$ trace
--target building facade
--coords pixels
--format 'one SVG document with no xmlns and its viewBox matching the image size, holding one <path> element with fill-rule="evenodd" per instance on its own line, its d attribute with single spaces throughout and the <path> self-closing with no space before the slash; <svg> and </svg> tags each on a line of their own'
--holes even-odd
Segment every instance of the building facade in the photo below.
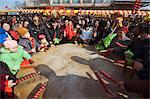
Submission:
<svg viewBox="0 0 150 99">
<path fill-rule="evenodd" d="M 47 5 L 52 6 L 58 6 L 73 7 L 84 7 L 88 6 L 86 7 L 93 6 L 108 6 L 110 4 L 110 0 L 26 0 L 26 6 L 41 6 L 45 5 L 49 6 Z"/>
<path fill-rule="evenodd" d="M 88 9 L 132 9 L 134 4 L 135 4 L 135 1 L 137 0 L 26 0 L 26 7 L 43 7 L 48 6 L 46 7 L 51 6 L 51 7 L 56 6 L 62 6 L 66 8 L 67 9 L 81 9 L 79 8 Z M 150 0 L 142 0 L 143 5 L 144 4 L 146 3 L 150 3 Z"/>
</svg>

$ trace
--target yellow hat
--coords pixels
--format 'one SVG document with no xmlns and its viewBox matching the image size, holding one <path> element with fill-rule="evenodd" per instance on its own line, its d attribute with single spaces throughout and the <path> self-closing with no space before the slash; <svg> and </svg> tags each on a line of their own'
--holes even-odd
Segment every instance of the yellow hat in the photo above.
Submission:
<svg viewBox="0 0 150 99">
<path fill-rule="evenodd" d="M 28 31 L 29 33 L 29 30 L 23 27 L 18 27 L 20 28 L 16 28 L 18 29 L 16 30 L 22 38 L 23 35 L 24 36 Z"/>
<path fill-rule="evenodd" d="M 116 20 L 121 21 L 123 21 L 123 18 L 122 17 L 118 17 L 117 19 L 116 17 Z"/>
<path fill-rule="evenodd" d="M 150 15 L 144 17 L 144 21 L 150 21 Z"/>
</svg>

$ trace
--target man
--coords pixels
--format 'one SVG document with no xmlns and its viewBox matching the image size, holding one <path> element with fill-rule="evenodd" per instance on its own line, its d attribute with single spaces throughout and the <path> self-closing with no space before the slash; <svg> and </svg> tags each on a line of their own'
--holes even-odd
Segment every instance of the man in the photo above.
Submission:
<svg viewBox="0 0 150 99">
<path fill-rule="evenodd" d="M 139 45 L 138 51 L 135 53 L 134 52 L 135 56 L 135 60 L 138 60 L 136 61 L 140 63 L 137 64 L 143 64 L 141 65 L 135 65 L 134 68 L 135 69 L 137 70 L 137 73 L 140 79 L 145 80 L 150 80 L 149 72 L 149 68 L 150 60 L 149 62 L 150 56 L 150 33 L 149 28 L 150 30 L 150 24 L 144 24 L 141 26 L 141 30 L 143 31 L 140 36 L 141 36 L 141 41 Z"/>
<path fill-rule="evenodd" d="M 54 43 L 55 46 L 55 44 L 59 44 L 60 38 L 60 29 L 58 21 L 56 21 L 52 19 L 48 21 L 47 28 L 50 35 L 50 43 L 52 47 Z M 55 41 L 58 40 L 58 43 Z"/>
<path fill-rule="evenodd" d="M 149 27 L 150 29 L 150 24 L 142 24 L 141 28 L 140 26 L 141 32 L 141 41 L 138 43 L 136 44 L 139 46 L 135 52 L 134 50 L 134 56 L 135 62 L 134 60 L 133 68 L 135 69 L 138 76 L 140 80 L 120 81 L 118 83 L 118 87 L 121 89 L 125 89 L 130 92 L 134 92 L 142 94 L 144 98 L 150 98 L 149 94 L 150 78 L 149 63 L 150 65 L 150 34 Z"/>
</svg>

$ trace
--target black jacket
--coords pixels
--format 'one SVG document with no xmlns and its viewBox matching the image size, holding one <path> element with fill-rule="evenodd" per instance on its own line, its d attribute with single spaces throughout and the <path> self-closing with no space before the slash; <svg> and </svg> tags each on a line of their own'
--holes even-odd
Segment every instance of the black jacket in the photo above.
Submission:
<svg viewBox="0 0 150 99">
<path fill-rule="evenodd" d="M 56 38 L 60 38 L 60 29 L 57 27 L 56 29 L 50 28 L 49 27 L 48 32 L 50 36 L 50 41 L 53 41 L 54 35 Z"/>
<path fill-rule="evenodd" d="M 139 46 L 137 54 L 136 52 L 136 57 L 134 58 L 139 59 L 140 59 L 144 66 L 142 70 L 138 72 L 139 78 L 142 79 L 146 80 L 150 80 L 150 75 L 149 77 L 150 73 L 148 72 L 150 72 L 149 68 L 150 64 L 150 38 L 148 39 L 141 40 L 140 44 L 138 44 Z"/>
<path fill-rule="evenodd" d="M 30 33 L 32 37 L 34 37 L 36 41 L 40 44 L 40 40 L 38 39 L 38 35 L 43 34 L 45 35 L 48 42 L 52 39 L 51 38 L 46 26 L 44 23 L 41 23 L 38 27 L 32 23 L 32 24 L 29 25 L 29 29 L 28 27 Z"/>
<path fill-rule="evenodd" d="M 137 73 L 140 79 L 143 80 L 144 79 L 145 80 L 149 80 L 149 68 L 150 60 L 149 62 L 150 58 L 150 39 L 144 39 L 142 40 L 137 38 L 135 39 L 134 39 L 129 47 L 129 48 L 134 54 L 134 59 L 139 61 L 140 59 L 140 61 L 144 66 L 144 68 L 140 71 Z"/>
</svg>

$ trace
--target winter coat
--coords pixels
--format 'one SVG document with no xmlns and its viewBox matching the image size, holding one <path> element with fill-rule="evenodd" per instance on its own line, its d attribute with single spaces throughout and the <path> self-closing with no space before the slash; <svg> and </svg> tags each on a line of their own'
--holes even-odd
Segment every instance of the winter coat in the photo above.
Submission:
<svg viewBox="0 0 150 99">
<path fill-rule="evenodd" d="M 48 42 L 51 40 L 50 34 L 49 33 L 45 24 L 41 24 L 40 23 L 39 28 L 38 30 L 34 24 L 30 24 L 28 30 L 29 28 L 29 31 L 32 37 L 34 37 L 34 38 L 40 45 L 40 39 L 39 41 L 38 37 L 40 34 L 44 34 L 45 35 Z"/>
<path fill-rule="evenodd" d="M 5 93 L 6 81 L 6 77 L 4 76 L 9 75 L 9 78 L 7 79 L 15 81 L 16 79 L 14 75 L 12 74 L 11 73 L 6 63 L 4 63 L 0 61 L 0 99 L 3 99 L 7 97 L 8 98 Z"/>
<path fill-rule="evenodd" d="M 150 81 L 148 80 L 128 80 L 124 82 L 125 86 L 125 89 L 130 92 L 133 92 L 138 93 L 143 95 L 144 99 L 146 99 L 150 98 L 149 91 Z"/>
<path fill-rule="evenodd" d="M 73 26 L 72 25 L 68 25 L 68 27 L 67 25 L 64 31 L 66 33 L 66 37 L 70 40 L 75 36 L 75 31 L 74 33 Z"/>
<path fill-rule="evenodd" d="M 31 58 L 30 54 L 28 54 L 25 50 L 24 51 L 22 46 L 18 46 L 18 51 L 14 53 L 10 52 L 9 50 L 3 47 L 0 49 L 0 54 L 1 52 L 0 57 L 0 61 L 1 61 L 7 64 L 11 72 L 11 73 L 15 75 L 20 68 L 20 64 L 22 63 L 24 59 L 23 58 L 27 59 L 27 60 Z"/>
<path fill-rule="evenodd" d="M 37 50 L 40 46 L 39 42 L 38 44 L 37 42 L 34 38 L 33 41 L 34 41 L 33 44 L 35 45 L 32 45 L 31 41 L 29 39 L 25 38 L 22 38 L 20 39 L 18 44 L 22 46 L 23 46 L 24 50 L 29 51 L 30 51 L 30 50 L 35 48 Z"/>
<path fill-rule="evenodd" d="M 3 44 L 6 39 L 8 36 L 6 33 L 6 32 L 1 26 L 0 28 L 0 44 Z"/>
<path fill-rule="evenodd" d="M 142 42 L 136 45 L 139 45 L 138 50 L 135 54 L 134 52 L 135 58 L 136 59 L 141 60 L 141 62 L 144 66 L 142 70 L 138 72 L 138 74 L 139 78 L 143 80 L 143 79 L 146 80 L 150 80 L 149 72 L 150 72 L 149 68 L 150 64 L 150 43 L 149 45 L 150 41 L 150 37 L 149 39 L 145 39 L 140 41 Z"/>
<path fill-rule="evenodd" d="M 20 37 L 18 33 L 12 30 L 10 30 L 9 33 L 13 40 L 19 41 Z"/>
<path fill-rule="evenodd" d="M 92 33 L 92 29 L 91 27 L 88 31 L 84 30 L 82 30 L 82 34 L 80 36 L 81 39 L 84 40 L 88 40 L 92 39 L 93 31 Z"/>
<path fill-rule="evenodd" d="M 58 27 L 54 30 L 53 28 L 49 28 L 48 31 L 50 35 L 50 41 L 54 42 L 52 41 L 55 41 L 52 39 L 59 38 L 60 38 L 60 29 Z"/>
</svg>

